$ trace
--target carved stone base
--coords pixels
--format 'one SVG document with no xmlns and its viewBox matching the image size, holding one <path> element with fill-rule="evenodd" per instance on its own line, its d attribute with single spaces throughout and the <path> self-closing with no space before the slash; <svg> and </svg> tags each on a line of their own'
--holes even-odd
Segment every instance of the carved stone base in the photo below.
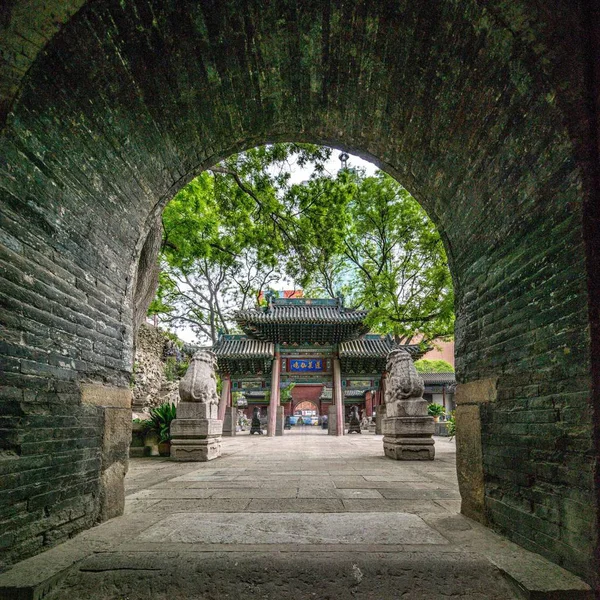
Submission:
<svg viewBox="0 0 600 600">
<path fill-rule="evenodd" d="M 354 433 L 361 434 L 361 430 L 360 421 L 351 419 L 349 425 L 348 434 Z"/>
<path fill-rule="evenodd" d="M 223 421 L 210 418 L 179 418 L 172 421 L 171 430 L 172 441 L 171 446 L 171 458 L 180 461 L 196 461 L 203 462 L 218 458 L 221 454 L 221 438 L 223 427 Z"/>
<path fill-rule="evenodd" d="M 257 434 L 262 435 L 263 433 L 262 427 L 259 420 L 257 418 L 256 421 L 253 419 L 251 424 L 250 435 L 255 434 Z"/>
<path fill-rule="evenodd" d="M 187 461 L 206 462 L 220 457 L 221 453 L 221 436 L 202 440 L 180 440 L 171 442 L 171 458 L 178 461 Z"/>
<path fill-rule="evenodd" d="M 395 460 L 433 460 L 435 455 L 434 441 L 432 437 L 434 430 L 434 422 L 432 417 L 426 416 L 422 417 L 389 417 L 382 420 L 384 455 Z"/>
<path fill-rule="evenodd" d="M 237 410 L 235 407 L 227 406 L 225 410 L 225 414 L 223 422 L 223 431 L 222 435 L 226 437 L 236 436 L 237 414 Z"/>
</svg>

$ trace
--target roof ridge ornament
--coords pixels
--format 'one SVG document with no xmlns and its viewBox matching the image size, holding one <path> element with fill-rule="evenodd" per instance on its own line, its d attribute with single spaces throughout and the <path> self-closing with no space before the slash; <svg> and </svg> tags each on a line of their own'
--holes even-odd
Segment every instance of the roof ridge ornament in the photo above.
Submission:
<svg viewBox="0 0 600 600">
<path fill-rule="evenodd" d="M 267 306 L 265 308 L 265 312 L 271 310 L 273 305 L 273 301 L 275 297 L 275 293 L 270 289 L 269 289 L 265 292 L 264 297 L 267 302 Z"/>
</svg>

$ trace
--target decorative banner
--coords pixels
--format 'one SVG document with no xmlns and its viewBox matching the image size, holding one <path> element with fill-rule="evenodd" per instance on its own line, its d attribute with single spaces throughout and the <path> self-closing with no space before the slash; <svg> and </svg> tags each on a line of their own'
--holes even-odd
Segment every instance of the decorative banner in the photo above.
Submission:
<svg viewBox="0 0 600 600">
<path fill-rule="evenodd" d="M 292 373 L 319 372 L 325 371 L 325 360 L 321 358 L 288 358 L 288 371 Z"/>
</svg>

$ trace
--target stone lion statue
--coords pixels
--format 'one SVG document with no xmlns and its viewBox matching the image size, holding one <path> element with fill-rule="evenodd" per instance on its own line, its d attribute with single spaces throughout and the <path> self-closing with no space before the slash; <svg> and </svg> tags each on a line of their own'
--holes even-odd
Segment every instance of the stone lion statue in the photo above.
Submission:
<svg viewBox="0 0 600 600">
<path fill-rule="evenodd" d="M 386 370 L 388 374 L 386 382 L 385 397 L 386 413 L 387 417 L 402 417 L 423 416 L 427 415 L 427 401 L 422 398 L 424 387 L 423 379 L 419 375 L 409 354 L 404 349 L 398 348 L 393 350 L 388 354 Z"/>
<path fill-rule="evenodd" d="M 192 358 L 191 362 L 185 375 L 181 380 L 179 386 L 179 394 L 182 402 L 192 402 L 218 405 L 219 401 L 216 388 L 216 378 L 215 374 L 216 360 L 214 353 L 208 350 L 199 350 Z"/>
</svg>

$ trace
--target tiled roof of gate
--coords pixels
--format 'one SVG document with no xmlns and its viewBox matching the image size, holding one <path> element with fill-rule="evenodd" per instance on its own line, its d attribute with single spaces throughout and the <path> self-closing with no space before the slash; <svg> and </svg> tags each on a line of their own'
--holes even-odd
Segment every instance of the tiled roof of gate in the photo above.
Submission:
<svg viewBox="0 0 600 600">
<path fill-rule="evenodd" d="M 240 311 L 235 316 L 236 323 L 248 336 L 285 345 L 311 344 L 324 345 L 332 345 L 348 339 L 356 338 L 367 333 L 368 327 L 364 322 L 368 311 L 345 308 L 341 299 L 327 299 L 297 298 L 277 299 L 271 299 L 267 307 Z"/>
<path fill-rule="evenodd" d="M 258 358 L 263 358 L 265 359 L 274 357 L 274 343 L 250 338 L 243 336 L 228 335 L 222 337 L 212 349 L 217 357 L 225 357 L 229 359 Z"/>
<path fill-rule="evenodd" d="M 362 338 L 339 343 L 339 354 L 340 358 L 349 357 L 362 357 L 385 358 L 390 351 L 395 348 L 402 348 L 408 352 L 414 360 L 420 357 L 424 352 L 419 345 L 397 345 L 390 336 L 367 335 Z"/>
<path fill-rule="evenodd" d="M 360 397 L 364 396 L 364 394 L 369 390 L 367 389 L 345 389 L 344 392 L 344 398 Z"/>
<path fill-rule="evenodd" d="M 236 315 L 236 321 L 242 326 L 247 323 L 271 323 L 294 324 L 298 323 L 315 324 L 361 324 L 367 315 L 367 311 L 356 311 L 335 306 L 307 305 L 273 305 L 267 311 L 259 310 L 251 310 L 239 311 Z"/>
<path fill-rule="evenodd" d="M 423 380 L 425 384 L 434 385 L 451 384 L 455 384 L 455 373 L 451 372 L 452 373 L 419 373 Z"/>
</svg>

